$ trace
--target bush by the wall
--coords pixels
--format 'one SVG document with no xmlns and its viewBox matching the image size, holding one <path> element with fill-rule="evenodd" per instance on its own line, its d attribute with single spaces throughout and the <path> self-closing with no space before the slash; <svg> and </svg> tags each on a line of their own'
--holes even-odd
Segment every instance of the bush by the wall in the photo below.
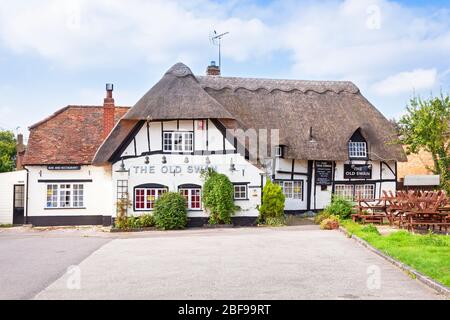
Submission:
<svg viewBox="0 0 450 320">
<path fill-rule="evenodd" d="M 259 208 L 259 223 L 266 223 L 268 218 L 277 218 L 279 219 L 284 218 L 285 196 L 283 194 L 281 186 L 273 184 L 269 179 L 263 189 L 263 197 L 261 206 Z"/>
<path fill-rule="evenodd" d="M 154 218 L 152 214 L 144 214 L 140 216 L 129 216 L 119 215 L 115 220 L 115 226 L 116 228 L 121 230 L 128 231 L 133 229 L 137 229 L 154 227 L 155 223 Z"/>
<path fill-rule="evenodd" d="M 234 190 L 233 185 L 227 176 L 223 174 L 220 174 L 210 169 L 204 176 L 205 180 L 203 191 L 202 200 L 206 209 L 207 209 L 210 215 L 209 223 L 213 225 L 220 224 L 231 224 L 232 222 L 231 217 L 234 213 L 236 209 L 234 202 Z"/>
<path fill-rule="evenodd" d="M 279 227 L 286 226 L 286 219 L 283 215 L 283 217 L 266 217 L 266 219 L 265 224 L 268 226 L 275 227 Z"/>
<path fill-rule="evenodd" d="M 342 197 L 334 196 L 333 195 L 331 204 L 326 207 L 324 211 L 331 215 L 334 215 L 339 217 L 339 218 L 343 220 L 348 219 L 350 218 L 352 213 L 354 213 L 354 204 L 350 201 Z"/>
<path fill-rule="evenodd" d="M 167 192 L 156 201 L 154 214 L 155 226 L 160 229 L 167 230 L 184 229 L 187 224 L 187 217 L 186 202 L 185 198 L 178 193 L 174 192 Z"/>
</svg>

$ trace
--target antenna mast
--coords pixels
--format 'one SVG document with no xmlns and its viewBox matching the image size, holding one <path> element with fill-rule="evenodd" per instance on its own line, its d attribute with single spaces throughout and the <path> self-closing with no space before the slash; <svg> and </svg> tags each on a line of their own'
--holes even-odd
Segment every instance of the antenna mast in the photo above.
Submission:
<svg viewBox="0 0 450 320">
<path fill-rule="evenodd" d="M 222 38 L 226 35 L 230 33 L 228 32 L 226 32 L 221 34 L 217 34 L 216 30 L 214 30 L 214 32 L 212 36 L 211 37 L 211 41 L 214 45 L 218 45 L 219 51 L 219 68 L 221 68 L 221 42 Z"/>
</svg>

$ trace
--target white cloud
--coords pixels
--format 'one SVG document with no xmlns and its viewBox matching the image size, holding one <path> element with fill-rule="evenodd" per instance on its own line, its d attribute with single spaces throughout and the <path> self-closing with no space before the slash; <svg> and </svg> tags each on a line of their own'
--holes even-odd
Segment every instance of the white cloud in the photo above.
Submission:
<svg viewBox="0 0 450 320">
<path fill-rule="evenodd" d="M 69 1 L 43 0 L 24 3 L 8 3 L 8 7 L 4 6 L 0 10 L 0 36 L 6 45 L 17 52 L 34 51 L 46 58 L 66 66 L 104 66 L 114 62 L 118 64 L 144 60 L 151 64 L 170 63 L 182 58 L 188 63 L 194 63 L 200 60 L 208 61 L 209 51 L 215 50 L 209 43 L 208 37 L 213 28 L 230 31 L 225 52 L 228 57 L 237 61 L 242 61 L 265 54 L 272 49 L 264 43 L 270 31 L 262 21 L 256 18 L 248 19 L 241 19 L 237 17 L 221 17 L 221 9 L 208 1 L 179 2 L 158 0 L 151 1 L 137 0 L 124 1 L 116 0 L 73 0 Z"/>
<path fill-rule="evenodd" d="M 413 91 L 419 90 L 430 89 L 434 87 L 437 82 L 437 69 L 418 69 L 413 71 L 407 72 L 401 72 L 397 74 L 391 76 L 381 81 L 374 84 L 373 88 L 378 94 L 383 95 L 393 95 L 403 93 L 409 93 Z"/>
<path fill-rule="evenodd" d="M 196 70 L 204 70 L 206 63 L 217 56 L 217 49 L 209 43 L 208 36 L 213 29 L 231 32 L 224 40 L 223 55 L 227 65 L 257 61 L 259 65 L 272 60 L 278 65 L 289 65 L 291 72 L 288 77 L 306 79 L 352 80 L 372 99 L 383 102 L 380 98 L 386 95 L 405 94 L 403 101 L 407 101 L 412 89 L 421 90 L 437 89 L 446 71 L 450 69 L 450 10 L 422 7 L 413 7 L 386 0 L 277 1 L 267 5 L 259 5 L 256 0 L 219 2 L 211 0 L 183 0 L 176 1 L 148 0 L 36 0 L 18 1 L 0 0 L 0 44 L 17 53 L 37 54 L 58 67 L 81 69 L 86 68 L 95 73 L 98 68 L 138 66 L 157 77 L 169 66 L 178 61 L 183 61 Z M 279 53 L 286 60 L 281 61 L 277 59 Z"/>
</svg>

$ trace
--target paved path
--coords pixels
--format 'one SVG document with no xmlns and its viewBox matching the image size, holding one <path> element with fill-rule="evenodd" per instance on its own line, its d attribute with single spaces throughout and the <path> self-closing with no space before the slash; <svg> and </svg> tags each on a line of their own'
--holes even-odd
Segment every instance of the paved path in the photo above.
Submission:
<svg viewBox="0 0 450 320">
<path fill-rule="evenodd" d="M 27 299 L 32 298 L 38 293 L 64 274 L 69 266 L 78 264 L 92 253 L 110 240 L 105 238 L 83 236 L 81 232 L 31 232 L 23 229 L 15 230 L 1 230 L 0 235 L 0 299 Z"/>
<path fill-rule="evenodd" d="M 165 233 L 153 232 L 130 237 L 124 236 L 107 243 L 80 264 L 81 276 L 81 290 L 67 290 L 67 275 L 63 276 L 37 295 L 36 299 L 438 299 L 443 298 L 420 283 L 410 278 L 398 269 L 336 231 L 320 231 L 313 225 L 277 229 L 248 229 L 198 230 Z"/>
</svg>

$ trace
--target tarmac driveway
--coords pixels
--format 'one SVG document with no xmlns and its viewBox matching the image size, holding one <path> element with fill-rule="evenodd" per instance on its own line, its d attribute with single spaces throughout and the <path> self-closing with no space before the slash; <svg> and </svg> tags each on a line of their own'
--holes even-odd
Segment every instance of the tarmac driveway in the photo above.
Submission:
<svg viewBox="0 0 450 320">
<path fill-rule="evenodd" d="M 30 299 L 64 274 L 69 266 L 78 264 L 100 247 L 112 239 L 97 237 L 90 237 L 82 232 L 76 230 L 60 231 L 33 231 L 21 229 L 0 230 L 0 299 Z"/>
<path fill-rule="evenodd" d="M 398 269 L 336 231 L 320 231 L 314 226 L 300 226 L 278 229 L 244 228 L 240 229 L 196 230 L 169 232 L 155 232 L 118 238 L 106 243 L 79 264 L 79 288 L 67 284 L 73 284 L 73 275 L 64 275 L 37 295 L 36 299 L 438 299 L 443 298 L 420 283 L 410 278 Z M 71 245 L 68 251 L 77 246 Z"/>
</svg>

